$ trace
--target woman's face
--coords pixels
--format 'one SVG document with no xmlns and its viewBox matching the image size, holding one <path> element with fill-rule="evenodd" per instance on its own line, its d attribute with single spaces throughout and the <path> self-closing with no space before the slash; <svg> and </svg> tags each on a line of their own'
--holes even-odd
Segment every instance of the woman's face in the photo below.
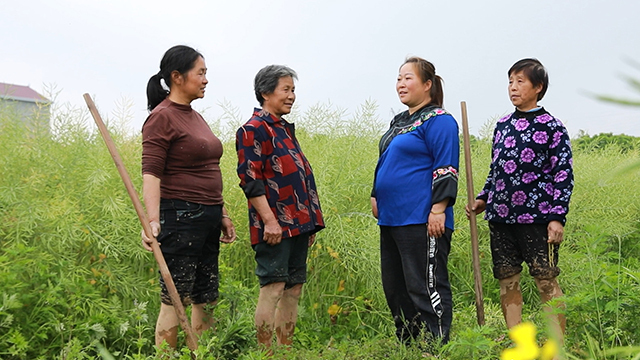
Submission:
<svg viewBox="0 0 640 360">
<path fill-rule="evenodd" d="M 400 101 L 411 109 L 427 104 L 431 101 L 430 92 L 432 83 L 429 79 L 426 83 L 421 80 L 417 72 L 413 63 L 406 63 L 400 68 L 400 72 L 397 79 L 396 88 Z"/>
<path fill-rule="evenodd" d="M 538 95 L 542 89 L 542 84 L 534 87 L 529 78 L 525 75 L 523 71 L 516 73 L 512 73 L 509 77 L 509 84 L 508 89 L 511 102 L 519 111 L 527 111 L 537 107 Z"/>
<path fill-rule="evenodd" d="M 204 97 L 205 89 L 208 82 L 206 75 L 207 70 L 205 62 L 202 57 L 198 57 L 192 69 L 187 72 L 186 76 L 182 77 L 182 81 L 176 85 L 180 86 L 180 89 L 186 98 L 193 100 Z"/>
<path fill-rule="evenodd" d="M 272 94 L 261 94 L 264 100 L 263 105 L 263 109 L 279 118 L 285 114 L 289 114 L 296 98 L 295 91 L 295 87 L 293 79 L 291 76 L 279 77 L 278 84 Z"/>
</svg>

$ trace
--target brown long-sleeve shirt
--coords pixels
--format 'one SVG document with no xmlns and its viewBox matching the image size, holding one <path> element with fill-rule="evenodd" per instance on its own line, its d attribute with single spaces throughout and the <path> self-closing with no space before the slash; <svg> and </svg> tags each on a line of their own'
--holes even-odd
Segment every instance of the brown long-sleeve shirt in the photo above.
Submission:
<svg viewBox="0 0 640 360">
<path fill-rule="evenodd" d="M 149 115 L 142 128 L 142 173 L 154 175 L 161 180 L 161 197 L 167 199 L 175 199 L 208 205 L 217 205 L 223 203 L 222 190 L 222 179 L 219 164 L 223 151 L 222 143 L 213 133 L 200 114 L 187 105 L 177 104 L 165 98 Z"/>
</svg>

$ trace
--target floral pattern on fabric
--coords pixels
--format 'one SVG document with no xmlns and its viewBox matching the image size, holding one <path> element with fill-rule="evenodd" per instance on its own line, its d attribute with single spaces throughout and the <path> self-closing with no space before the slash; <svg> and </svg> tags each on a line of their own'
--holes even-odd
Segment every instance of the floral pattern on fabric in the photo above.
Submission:
<svg viewBox="0 0 640 360">
<path fill-rule="evenodd" d="M 437 167 L 433 172 L 432 189 L 432 204 L 437 203 L 445 199 L 449 198 L 448 206 L 453 206 L 457 192 L 458 178 L 458 171 L 455 166 L 451 165 Z"/>
<path fill-rule="evenodd" d="M 485 218 L 490 221 L 511 224 L 547 223 L 554 220 L 565 223 L 574 184 L 573 177 L 571 144 L 567 131 L 560 121 L 541 108 L 535 112 L 527 113 L 517 111 L 498 120 L 494 133 L 492 149 L 492 162 L 484 188 L 477 197 L 487 202 Z"/>
<path fill-rule="evenodd" d="M 437 108 L 427 113 L 422 113 L 419 119 L 417 120 L 409 127 L 404 128 L 399 131 L 398 134 L 404 134 L 413 131 L 431 118 L 438 115 L 442 115 L 446 114 L 450 115 L 448 112 L 443 109 L 439 108 Z"/>
<path fill-rule="evenodd" d="M 452 166 L 444 166 L 446 167 L 441 167 L 434 170 L 433 175 L 433 182 L 435 183 L 441 180 L 448 178 L 452 178 L 457 181 L 458 177 L 458 173 L 457 169 Z"/>
</svg>

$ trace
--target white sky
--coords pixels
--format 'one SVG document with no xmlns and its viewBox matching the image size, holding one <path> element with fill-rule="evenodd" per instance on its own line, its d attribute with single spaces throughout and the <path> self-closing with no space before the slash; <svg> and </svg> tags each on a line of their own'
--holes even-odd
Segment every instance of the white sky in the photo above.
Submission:
<svg viewBox="0 0 640 360">
<path fill-rule="evenodd" d="M 224 99 L 239 109 L 247 120 L 256 102 L 253 92 L 253 77 L 260 68 L 271 63 L 285 64 L 298 71 L 297 104 L 302 111 L 311 105 L 330 102 L 353 113 L 366 99 L 377 101 L 382 128 L 388 124 L 393 111 L 405 110 L 395 94 L 396 72 L 406 56 L 417 55 L 432 61 L 445 81 L 445 106 L 460 121 L 460 101 L 467 101 L 472 133 L 476 133 L 485 120 L 513 110 L 507 95 L 507 69 L 522 57 L 538 57 L 549 70 L 551 84 L 542 105 L 564 122 L 572 135 L 583 129 L 592 135 L 601 132 L 626 133 L 640 137 L 640 109 L 606 104 L 586 96 L 588 92 L 640 99 L 620 78 L 624 73 L 640 79 L 640 72 L 626 63 L 625 58 L 640 62 L 640 1 L 494 0 L 479 1 L 341 0 L 303 1 L 274 0 L 256 1 L 232 0 L 190 1 L 82 0 L 0 0 L 0 81 L 28 86 L 41 93 L 45 84 L 55 84 L 61 91 L 57 101 L 83 106 L 82 93 L 93 94 L 104 116 L 111 114 L 124 97 L 134 103 L 132 128 L 138 131 L 147 115 L 145 89 L 149 77 L 158 71 L 161 57 L 168 48 L 177 44 L 187 44 L 202 52 L 207 63 L 209 83 L 205 98 L 192 103 L 196 109 L 205 109 L 211 118 L 221 113 L 219 103 Z"/>
</svg>

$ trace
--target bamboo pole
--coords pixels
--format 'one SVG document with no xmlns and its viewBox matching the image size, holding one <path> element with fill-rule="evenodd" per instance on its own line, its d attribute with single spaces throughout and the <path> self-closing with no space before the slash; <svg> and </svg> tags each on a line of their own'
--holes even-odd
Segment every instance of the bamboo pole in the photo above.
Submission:
<svg viewBox="0 0 640 360">
<path fill-rule="evenodd" d="M 157 241 L 153 235 L 148 219 L 147 215 L 144 209 L 116 147 L 92 99 L 87 92 L 83 96 L 112 157 L 133 204 L 146 236 L 154 240 L 151 245 L 154 256 L 159 266 L 159 269 L 168 291 L 180 324 L 182 328 L 185 332 L 187 345 L 192 352 L 197 349 L 197 341 L 186 315 L 185 310 Z"/>
<path fill-rule="evenodd" d="M 471 210 L 475 201 L 474 195 L 472 170 L 469 132 L 467 114 L 466 102 L 462 100 L 461 104 L 463 131 L 463 135 L 465 163 L 468 205 L 471 215 L 469 219 L 470 225 L 471 244 L 475 294 L 477 319 L 478 325 L 485 325 L 485 317 L 483 299 L 482 279 L 480 270 L 479 249 L 477 228 L 476 215 L 475 211 Z"/>
</svg>

